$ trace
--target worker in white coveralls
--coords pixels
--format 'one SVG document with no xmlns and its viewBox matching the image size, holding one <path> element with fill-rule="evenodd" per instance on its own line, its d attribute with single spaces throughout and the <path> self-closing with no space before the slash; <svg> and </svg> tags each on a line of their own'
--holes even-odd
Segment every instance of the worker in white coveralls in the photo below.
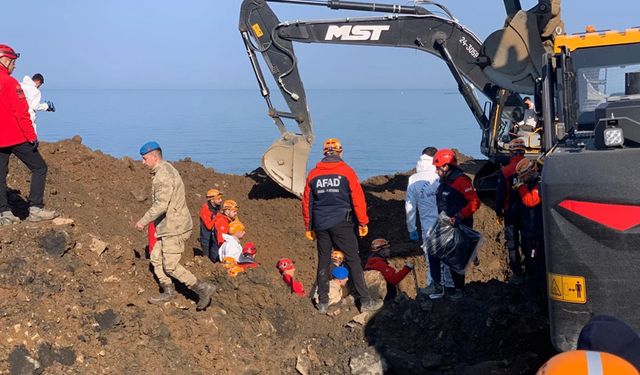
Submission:
<svg viewBox="0 0 640 375">
<path fill-rule="evenodd" d="M 27 100 L 29 107 L 29 112 L 34 130 L 37 135 L 36 116 L 36 111 L 40 111 L 55 112 L 55 107 L 51 101 L 41 102 L 42 96 L 39 88 L 44 84 L 44 79 L 43 74 L 37 73 L 32 76 L 34 77 L 25 76 L 20 84 Z"/>
<path fill-rule="evenodd" d="M 416 242 L 421 238 L 424 245 L 429 235 L 431 229 L 435 224 L 438 218 L 438 213 L 436 199 L 436 191 L 439 185 L 439 178 L 432 163 L 433 157 L 438 150 L 434 147 L 427 147 L 422 152 L 422 154 L 416 165 L 416 173 L 409 177 L 405 202 L 406 218 L 406 222 L 410 240 Z M 441 270 L 442 280 L 438 280 L 438 284 L 448 287 L 453 287 L 453 283 L 450 272 L 449 267 L 441 262 Z M 425 252 L 425 260 L 426 264 L 429 269 L 427 273 L 427 288 L 421 288 L 419 292 L 429 294 L 431 291 L 433 279 L 427 254 Z M 417 227 L 417 213 L 419 215 L 422 232 L 420 237 Z"/>
</svg>

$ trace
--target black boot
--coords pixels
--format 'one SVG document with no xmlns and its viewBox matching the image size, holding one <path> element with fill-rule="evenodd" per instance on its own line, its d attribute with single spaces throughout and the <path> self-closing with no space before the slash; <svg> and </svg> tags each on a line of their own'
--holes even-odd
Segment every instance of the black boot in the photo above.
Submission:
<svg viewBox="0 0 640 375">
<path fill-rule="evenodd" d="M 196 308 L 197 311 L 201 311 L 206 309 L 206 308 L 210 303 L 212 294 L 217 290 L 216 286 L 209 282 L 201 281 L 197 281 L 197 283 L 190 288 L 198 294 L 199 299 Z"/>
<path fill-rule="evenodd" d="M 177 294 L 175 288 L 173 284 L 167 284 L 165 285 L 161 285 L 163 292 L 155 296 L 149 298 L 148 301 L 151 304 L 161 304 L 169 301 L 173 299 Z"/>
</svg>

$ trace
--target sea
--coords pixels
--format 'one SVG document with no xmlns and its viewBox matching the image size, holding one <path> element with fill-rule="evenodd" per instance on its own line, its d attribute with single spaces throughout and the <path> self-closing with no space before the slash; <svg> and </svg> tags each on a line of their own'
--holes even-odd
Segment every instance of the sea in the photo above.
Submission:
<svg viewBox="0 0 640 375">
<path fill-rule="evenodd" d="M 176 160 L 188 157 L 219 172 L 238 174 L 247 173 L 259 167 L 262 154 L 280 134 L 267 112 L 267 105 L 257 90 L 46 90 L 42 92 L 44 100 L 50 100 L 55 104 L 56 112 L 38 112 L 37 122 L 39 139 L 46 141 L 56 141 L 80 135 L 85 145 L 119 158 L 125 156 L 140 159 L 138 152 L 141 145 L 150 140 L 159 142 L 167 159 Z M 453 147 L 470 156 L 481 157 L 479 150 L 481 135 L 479 127 L 457 90 L 307 90 L 307 97 L 315 139 L 308 163 L 309 170 L 321 159 L 322 140 L 331 137 L 340 138 L 344 148 L 343 158 L 354 168 L 361 179 L 407 171 L 414 168 L 422 149 L 428 146 Z M 273 95 L 277 110 L 288 111 L 284 102 Z M 290 129 L 297 130 L 296 123 L 286 123 Z"/>
</svg>

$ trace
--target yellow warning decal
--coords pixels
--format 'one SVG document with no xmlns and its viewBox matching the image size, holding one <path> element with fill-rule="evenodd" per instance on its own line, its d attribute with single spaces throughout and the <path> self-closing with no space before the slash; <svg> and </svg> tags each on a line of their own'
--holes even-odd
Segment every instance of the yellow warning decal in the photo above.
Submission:
<svg viewBox="0 0 640 375">
<path fill-rule="evenodd" d="M 562 275 L 558 274 L 548 273 L 548 279 L 549 297 L 554 300 L 565 302 L 583 304 L 587 302 L 586 293 L 586 287 L 585 278 L 581 276 Z"/>
<path fill-rule="evenodd" d="M 263 36 L 264 34 L 259 25 L 259 24 L 256 23 L 252 25 L 252 28 L 255 34 L 258 38 Z"/>
</svg>

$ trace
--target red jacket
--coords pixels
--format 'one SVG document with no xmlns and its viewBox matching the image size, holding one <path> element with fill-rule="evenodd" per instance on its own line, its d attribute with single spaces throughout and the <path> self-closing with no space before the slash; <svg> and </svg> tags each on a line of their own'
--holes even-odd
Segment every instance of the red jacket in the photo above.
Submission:
<svg viewBox="0 0 640 375">
<path fill-rule="evenodd" d="M 216 210 L 212 210 L 210 205 L 209 202 L 205 202 L 202 206 L 199 215 L 200 219 L 202 223 L 206 228 L 208 230 L 212 230 L 214 226 L 214 219 L 218 211 Z"/>
<path fill-rule="evenodd" d="M 366 270 L 376 270 L 382 273 L 383 276 L 388 283 L 392 285 L 396 285 L 402 281 L 406 277 L 410 271 L 410 268 L 405 266 L 400 271 L 396 271 L 384 258 L 377 256 L 373 256 L 368 258 L 367 262 L 364 268 Z"/>
<path fill-rule="evenodd" d="M 526 185 L 524 184 L 518 187 L 518 193 L 519 193 L 523 203 L 526 207 L 531 208 L 535 207 L 541 203 L 539 192 L 539 188 L 537 184 L 531 189 Z"/>
<path fill-rule="evenodd" d="M 228 234 L 229 228 L 230 219 L 225 215 L 220 212 L 218 212 L 213 220 L 213 227 L 215 231 L 216 239 L 219 246 L 220 246 L 224 243 L 224 239 L 221 234 Z"/>
<path fill-rule="evenodd" d="M 496 189 L 496 203 L 495 208 L 498 216 L 502 216 L 508 207 L 516 203 L 517 197 L 513 195 L 514 193 L 512 189 L 512 179 L 515 174 L 516 176 L 516 167 L 519 161 L 524 160 L 524 155 L 519 154 L 511 157 L 508 164 L 501 168 L 498 178 Z"/>
<path fill-rule="evenodd" d="M 10 76 L 8 71 L 4 66 L 0 65 L 0 148 L 4 147 L 8 147 L 27 142 L 32 142 L 37 139 L 30 116 L 28 111 L 29 107 L 24 93 L 20 85 L 17 80 Z"/>
<path fill-rule="evenodd" d="M 337 156 L 328 156 L 318 163 L 314 169 L 309 172 L 304 190 L 302 204 L 302 212 L 306 230 L 323 230 L 328 229 L 338 224 L 345 219 L 348 211 L 353 210 L 358 223 L 362 225 L 368 224 L 367 208 L 364 193 L 357 176 L 351 167 L 349 166 Z"/>
<path fill-rule="evenodd" d="M 291 277 L 290 275 L 286 274 L 282 274 L 283 281 L 291 288 L 291 292 L 298 294 L 300 296 L 304 296 L 305 293 L 304 290 L 303 284 L 299 281 Z"/>
</svg>

